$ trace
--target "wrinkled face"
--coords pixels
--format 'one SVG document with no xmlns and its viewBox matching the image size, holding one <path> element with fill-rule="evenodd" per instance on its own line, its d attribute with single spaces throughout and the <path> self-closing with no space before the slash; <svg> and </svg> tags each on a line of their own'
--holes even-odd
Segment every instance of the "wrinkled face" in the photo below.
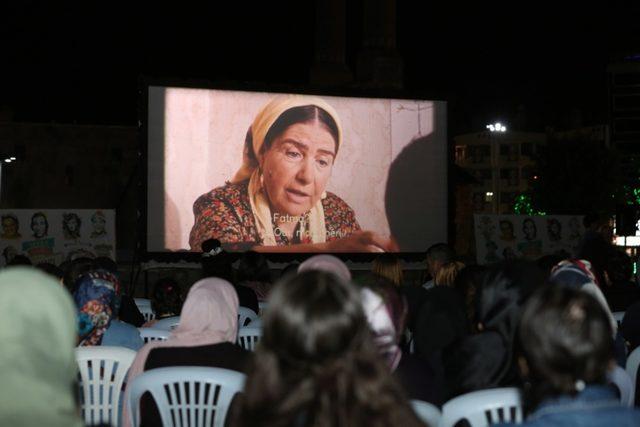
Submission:
<svg viewBox="0 0 640 427">
<path fill-rule="evenodd" d="M 317 203 L 325 189 L 331 173 L 336 151 L 336 143 L 332 136 L 322 123 L 314 122 L 294 124 L 273 140 L 271 146 L 261 159 L 264 183 L 273 213 L 286 214 L 294 216 L 301 215 L 308 211 Z"/>
<path fill-rule="evenodd" d="M 17 234 L 18 228 L 18 226 L 16 222 L 11 218 L 6 218 L 2 221 L 2 225 L 4 233 L 8 235 L 13 235 Z"/>
<path fill-rule="evenodd" d="M 45 235 L 47 231 L 47 227 L 45 218 L 39 215 L 33 218 L 31 227 L 34 233 L 34 236 L 39 237 L 43 236 Z"/>
</svg>

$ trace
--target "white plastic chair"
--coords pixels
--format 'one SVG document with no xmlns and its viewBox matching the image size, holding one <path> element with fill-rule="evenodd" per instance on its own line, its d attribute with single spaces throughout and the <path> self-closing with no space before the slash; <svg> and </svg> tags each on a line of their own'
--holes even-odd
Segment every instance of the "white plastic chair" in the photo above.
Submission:
<svg viewBox="0 0 640 427">
<path fill-rule="evenodd" d="M 631 379 L 633 387 L 632 388 L 634 393 L 632 401 L 635 399 L 635 394 L 638 390 L 638 385 L 637 381 L 640 364 L 640 347 L 636 347 L 627 358 L 625 370 L 629 375 Z"/>
<path fill-rule="evenodd" d="M 152 309 L 151 302 L 149 299 L 141 298 L 134 298 L 137 307 L 144 317 L 145 321 L 146 322 L 155 318 L 155 313 Z"/>
<path fill-rule="evenodd" d="M 138 328 L 140 336 L 143 340 L 145 344 L 150 341 L 165 341 L 171 336 L 171 331 L 163 329 L 159 329 L 154 327 L 145 328 L 145 327 Z"/>
<path fill-rule="evenodd" d="M 158 408 L 164 427 L 179 426 L 210 426 L 223 427 L 227 412 L 234 395 L 244 389 L 245 375 L 238 372 L 220 368 L 202 367 L 167 367 L 149 370 L 134 379 L 129 386 L 129 392 L 127 399 L 131 416 L 131 425 L 135 427 L 140 426 L 140 398 L 146 392 L 150 392 Z"/>
<path fill-rule="evenodd" d="M 612 313 L 613 317 L 617 324 L 619 329 L 623 319 L 626 312 L 624 311 L 618 311 Z"/>
<path fill-rule="evenodd" d="M 418 418 L 428 425 L 430 427 L 438 427 L 442 414 L 438 407 L 430 403 L 418 400 L 411 400 L 410 402 L 412 407 Z"/>
<path fill-rule="evenodd" d="M 253 326 L 247 326 L 239 329 L 237 343 L 243 348 L 249 351 L 254 351 L 262 335 L 262 328 Z M 250 325 L 254 324 L 252 322 Z"/>
<path fill-rule="evenodd" d="M 521 397 L 518 388 L 497 388 L 468 393 L 453 399 L 444 404 L 442 411 L 442 415 L 440 427 L 452 427 L 462 419 L 466 419 L 469 423 L 471 427 L 483 427 L 502 422 L 506 422 L 521 423 L 523 419 Z"/>
<path fill-rule="evenodd" d="M 79 389 L 81 408 L 84 420 L 87 425 L 101 424 L 118 425 L 119 417 L 119 401 L 123 383 L 127 373 L 136 355 L 135 351 L 123 347 L 103 346 L 95 346 L 91 347 L 76 347 L 76 359 L 79 370 Z"/>
<path fill-rule="evenodd" d="M 616 365 L 614 368 L 607 373 L 608 381 L 612 384 L 619 390 L 621 403 L 625 406 L 632 407 L 634 404 L 634 397 L 635 393 L 634 384 L 629 374 L 622 368 Z"/>
<path fill-rule="evenodd" d="M 251 327 L 262 328 L 263 325 L 262 318 L 258 317 L 258 318 L 251 320 L 248 325 L 244 326 L 245 327 Z"/>
<path fill-rule="evenodd" d="M 238 310 L 238 328 L 242 328 L 242 327 L 247 325 L 253 320 L 259 317 L 258 316 L 253 310 L 252 310 L 248 308 L 240 306 Z"/>
<path fill-rule="evenodd" d="M 173 317 L 169 317 L 158 320 L 154 325 L 153 323 L 153 328 L 158 329 L 162 329 L 167 331 L 171 331 L 176 328 L 179 324 L 180 320 L 180 316 L 171 316 Z"/>
</svg>

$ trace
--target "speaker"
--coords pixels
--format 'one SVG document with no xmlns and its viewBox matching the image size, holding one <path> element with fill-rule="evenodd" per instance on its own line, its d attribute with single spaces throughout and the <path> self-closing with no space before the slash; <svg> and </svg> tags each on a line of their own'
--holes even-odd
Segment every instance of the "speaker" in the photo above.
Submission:
<svg viewBox="0 0 640 427">
<path fill-rule="evenodd" d="M 634 206 L 625 205 L 617 206 L 616 213 L 616 235 L 621 236 L 636 236 L 638 217 L 638 207 Z"/>
</svg>

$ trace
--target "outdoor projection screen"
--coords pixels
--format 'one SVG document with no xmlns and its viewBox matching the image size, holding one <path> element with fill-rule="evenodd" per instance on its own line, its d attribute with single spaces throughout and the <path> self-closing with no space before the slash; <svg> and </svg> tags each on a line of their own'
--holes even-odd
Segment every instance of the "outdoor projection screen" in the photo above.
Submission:
<svg viewBox="0 0 640 427">
<path fill-rule="evenodd" d="M 365 233 L 369 240 L 373 234 L 394 245 L 383 246 L 386 251 L 423 252 L 433 243 L 447 240 L 447 178 L 446 103 L 442 101 L 362 98 L 149 86 L 147 102 L 147 252 L 200 251 L 200 243 L 206 238 L 218 238 L 228 251 L 241 251 L 259 247 L 287 247 L 292 251 L 309 252 L 340 248 L 345 239 Z M 345 251 L 359 252 L 384 250 L 375 245 L 343 247 Z"/>
</svg>

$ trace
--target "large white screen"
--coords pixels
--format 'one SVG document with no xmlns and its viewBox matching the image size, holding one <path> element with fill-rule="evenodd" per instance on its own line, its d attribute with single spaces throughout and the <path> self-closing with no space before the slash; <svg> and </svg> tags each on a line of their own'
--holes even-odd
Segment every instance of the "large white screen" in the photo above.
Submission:
<svg viewBox="0 0 640 427">
<path fill-rule="evenodd" d="M 219 196 L 228 197 L 230 193 L 224 189 L 225 183 L 232 179 L 243 163 L 243 150 L 247 133 L 257 116 L 269 102 L 287 96 L 280 94 L 150 86 L 148 101 L 148 148 L 147 249 L 151 252 L 189 250 L 199 250 L 199 242 L 205 237 L 217 237 L 225 244 L 238 240 L 242 245 L 228 245 L 231 250 L 241 250 L 269 244 L 257 226 L 260 221 L 249 208 L 248 216 L 228 217 L 243 211 L 235 206 L 220 211 Z M 331 162 L 328 180 L 321 190 L 334 195 L 354 214 L 360 229 L 373 232 L 384 239 L 392 238 L 397 244 L 396 250 L 407 252 L 423 251 L 432 243 L 446 240 L 447 220 L 447 183 L 446 106 L 445 102 L 406 100 L 315 96 L 332 107 L 341 126 L 341 141 Z M 207 201 L 205 212 L 199 214 L 210 216 L 193 232 L 199 236 L 190 242 L 190 234 L 194 225 L 194 201 L 214 189 L 219 189 Z M 272 216 L 278 208 L 276 195 L 270 198 L 265 190 L 267 206 Z M 222 232 L 214 217 L 218 212 L 226 230 L 246 226 L 243 232 Z M 325 207 L 325 227 L 330 230 L 332 218 L 323 199 L 317 202 Z M 313 172 L 326 164 L 315 157 L 311 161 Z M 293 159 L 306 159 L 307 153 L 287 153 Z M 290 249 L 308 251 L 310 246 L 294 246 L 290 238 Z M 337 234 L 335 238 L 346 237 L 356 228 L 351 223 L 346 234 Z M 310 193 L 291 197 L 289 201 L 314 196 Z M 275 184 L 268 182 L 263 187 L 272 189 Z M 275 245 L 287 245 L 277 238 Z M 272 224 L 278 236 L 277 224 Z M 244 205 L 258 209 L 255 204 Z M 379 247 L 366 246 L 373 251 Z"/>
</svg>

